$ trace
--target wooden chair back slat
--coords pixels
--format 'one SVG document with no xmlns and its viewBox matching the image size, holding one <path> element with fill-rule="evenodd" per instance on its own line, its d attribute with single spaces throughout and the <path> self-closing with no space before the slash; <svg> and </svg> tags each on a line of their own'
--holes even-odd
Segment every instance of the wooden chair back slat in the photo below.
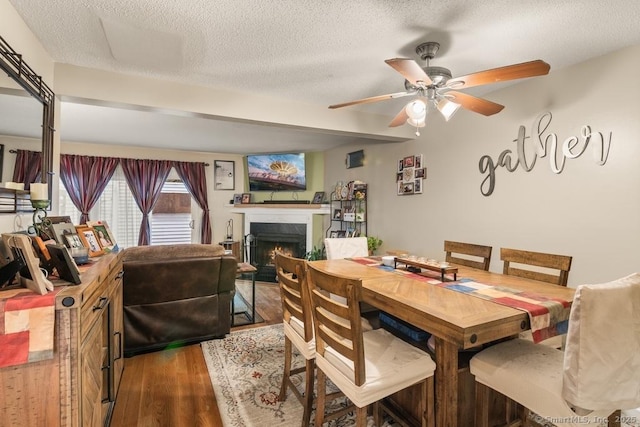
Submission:
<svg viewBox="0 0 640 427">
<path fill-rule="evenodd" d="M 309 287 L 313 308 L 314 324 L 316 335 L 316 352 L 324 357 L 327 345 L 353 363 L 355 384 L 359 386 L 363 384 L 365 380 L 364 348 L 359 304 L 362 298 L 361 294 L 362 282 L 359 280 L 327 273 L 314 268 L 313 263 L 308 263 L 307 272 L 307 283 Z M 346 298 L 346 305 L 328 297 L 328 293 Z"/>
<path fill-rule="evenodd" d="M 310 298 L 306 281 L 306 264 L 305 260 L 292 257 L 276 252 L 275 260 L 276 268 L 276 272 L 279 283 L 283 308 L 283 317 L 285 321 L 289 322 L 292 316 L 297 318 L 304 326 L 304 335 L 305 341 L 310 342 L 313 338 L 313 327 Z"/>
<path fill-rule="evenodd" d="M 503 274 L 521 277 L 545 282 L 559 285 L 566 286 L 568 281 L 568 274 L 571 267 L 572 260 L 571 256 L 553 254 L 528 251 L 506 248 L 501 248 L 500 253 L 500 257 L 503 262 Z M 523 269 L 519 266 L 512 266 L 511 263 L 540 267 L 559 270 L 558 274 L 552 274 L 544 272 Z"/>
<path fill-rule="evenodd" d="M 492 247 L 490 246 L 444 240 L 445 260 L 448 262 L 457 264 L 486 271 L 489 271 L 490 262 L 492 251 Z M 482 258 L 482 260 L 476 260 L 460 257 L 453 254 L 462 254 Z"/>
</svg>

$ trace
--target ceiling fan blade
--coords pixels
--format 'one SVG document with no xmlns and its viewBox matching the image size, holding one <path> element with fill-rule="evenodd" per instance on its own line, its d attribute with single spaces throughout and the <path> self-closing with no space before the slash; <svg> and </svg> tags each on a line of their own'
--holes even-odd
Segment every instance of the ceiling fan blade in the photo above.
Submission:
<svg viewBox="0 0 640 427">
<path fill-rule="evenodd" d="M 383 95 L 376 96 L 348 102 L 338 104 L 330 105 L 329 108 L 332 109 L 340 108 L 353 105 L 371 103 L 380 101 L 408 96 L 414 95 L 416 92 L 408 92 L 404 91 L 406 92 L 401 92 Z"/>
<path fill-rule="evenodd" d="M 389 127 L 397 127 L 402 125 L 406 123 L 406 122 L 409 117 L 406 112 L 404 106 L 400 111 L 389 124 Z"/>
<path fill-rule="evenodd" d="M 393 68 L 412 84 L 416 86 L 420 86 L 420 82 L 424 82 L 425 87 L 434 84 L 429 77 L 418 63 L 411 59 L 399 58 L 390 59 L 384 61 Z"/>
<path fill-rule="evenodd" d="M 498 113 L 504 108 L 504 106 L 485 99 L 480 98 L 460 92 L 454 91 L 450 91 L 446 93 L 445 98 L 450 101 L 459 104 L 466 109 L 483 115 L 488 116 Z"/>
<path fill-rule="evenodd" d="M 446 86 L 455 89 L 459 89 L 500 82 L 548 74 L 550 67 L 547 63 L 541 60 L 535 60 L 533 61 L 496 68 L 453 78 L 448 80 Z"/>
</svg>

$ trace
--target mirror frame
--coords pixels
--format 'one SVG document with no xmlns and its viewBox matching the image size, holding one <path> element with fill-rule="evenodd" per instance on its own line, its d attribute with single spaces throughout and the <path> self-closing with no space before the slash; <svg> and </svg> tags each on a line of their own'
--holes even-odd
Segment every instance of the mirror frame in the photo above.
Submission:
<svg viewBox="0 0 640 427">
<path fill-rule="evenodd" d="M 53 137 L 55 129 L 54 124 L 55 94 L 43 81 L 41 76 L 36 74 L 23 59 L 21 54 L 17 53 L 0 35 L 0 68 L 6 72 L 12 79 L 43 105 L 42 124 L 42 165 L 41 182 L 48 184 L 49 199 L 51 200 L 52 189 L 50 176 L 53 174 L 53 145 L 54 141 Z"/>
</svg>

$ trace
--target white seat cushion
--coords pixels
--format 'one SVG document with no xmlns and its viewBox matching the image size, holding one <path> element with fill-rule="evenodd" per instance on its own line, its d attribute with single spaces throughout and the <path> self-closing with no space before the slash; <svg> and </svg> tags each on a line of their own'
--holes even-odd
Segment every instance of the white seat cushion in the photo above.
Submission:
<svg viewBox="0 0 640 427">
<path fill-rule="evenodd" d="M 433 375 L 436 365 L 428 354 L 402 341 L 383 329 L 378 329 L 363 333 L 366 380 L 362 386 L 355 386 L 353 366 L 349 360 L 345 358 L 330 347 L 326 349 L 324 358 L 316 354 L 316 364 L 357 407 L 364 407 L 411 385 L 419 382 Z"/>
<path fill-rule="evenodd" d="M 315 358 L 315 338 L 313 338 L 308 342 L 305 341 L 304 336 L 304 323 L 297 318 L 292 316 L 290 319 L 290 323 L 283 321 L 283 327 L 285 335 L 290 339 L 292 343 L 307 361 L 308 360 Z"/>
<path fill-rule="evenodd" d="M 470 362 L 470 369 L 476 381 L 489 387 L 509 397 L 559 427 L 587 424 L 598 424 L 603 419 L 598 417 L 606 417 L 608 413 L 591 413 L 587 418 L 576 414 L 562 397 L 563 367 L 563 351 L 544 345 L 536 344 L 531 341 L 516 339 L 489 347 L 475 355 Z"/>
</svg>

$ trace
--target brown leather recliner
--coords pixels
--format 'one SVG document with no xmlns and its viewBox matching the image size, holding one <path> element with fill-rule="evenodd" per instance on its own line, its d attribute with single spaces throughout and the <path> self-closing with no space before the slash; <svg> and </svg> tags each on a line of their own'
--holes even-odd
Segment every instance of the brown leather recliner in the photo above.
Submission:
<svg viewBox="0 0 640 427">
<path fill-rule="evenodd" d="M 237 261 L 233 256 L 224 256 L 224 247 L 217 245 L 182 244 L 176 245 L 142 246 L 125 249 L 123 257 L 124 353 L 126 357 L 141 353 L 198 342 L 224 336 L 230 331 L 230 304 L 235 288 Z"/>
</svg>

